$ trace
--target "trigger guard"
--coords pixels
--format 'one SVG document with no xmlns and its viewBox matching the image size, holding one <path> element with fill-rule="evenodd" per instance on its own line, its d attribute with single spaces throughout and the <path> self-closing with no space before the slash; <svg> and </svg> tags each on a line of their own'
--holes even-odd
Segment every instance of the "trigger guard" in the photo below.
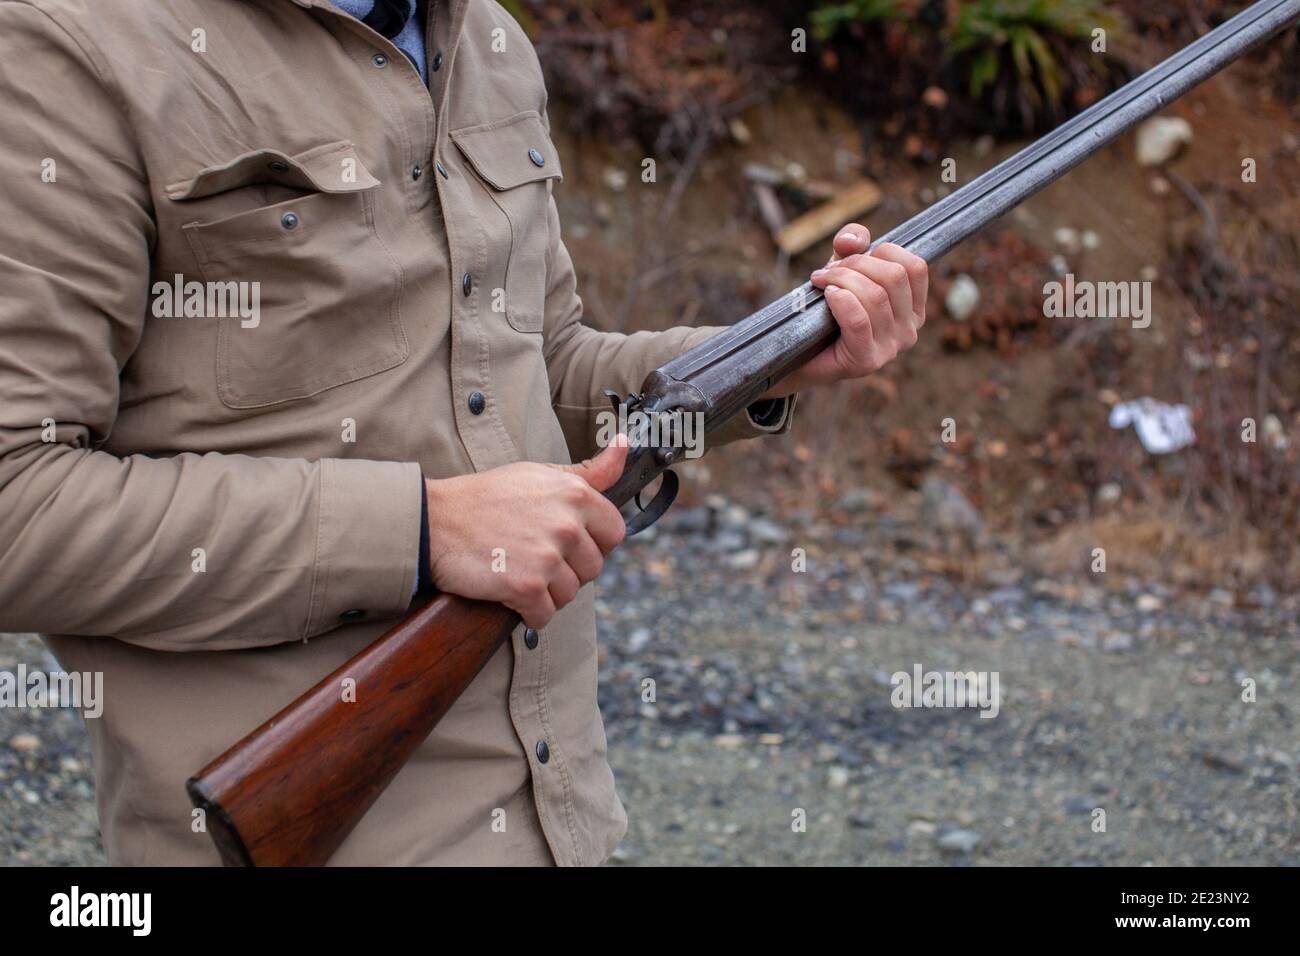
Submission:
<svg viewBox="0 0 1300 956">
<path fill-rule="evenodd" d="M 644 530 L 653 524 L 666 512 L 673 502 L 680 488 L 680 482 L 677 475 L 672 470 L 665 470 L 662 474 L 662 481 L 659 489 L 652 501 L 626 522 L 626 535 L 630 537 Z"/>
</svg>

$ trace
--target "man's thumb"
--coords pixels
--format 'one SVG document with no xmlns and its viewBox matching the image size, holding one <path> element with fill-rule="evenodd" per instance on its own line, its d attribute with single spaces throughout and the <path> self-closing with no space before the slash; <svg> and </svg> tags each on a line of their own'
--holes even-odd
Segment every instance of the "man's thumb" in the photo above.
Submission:
<svg viewBox="0 0 1300 956">
<path fill-rule="evenodd" d="M 556 466 L 582 477 L 594 490 L 603 491 L 612 486 L 622 473 L 625 465 L 627 453 L 627 440 L 625 435 L 619 433 L 614 436 L 613 442 L 593 458 L 575 464 Z"/>
</svg>

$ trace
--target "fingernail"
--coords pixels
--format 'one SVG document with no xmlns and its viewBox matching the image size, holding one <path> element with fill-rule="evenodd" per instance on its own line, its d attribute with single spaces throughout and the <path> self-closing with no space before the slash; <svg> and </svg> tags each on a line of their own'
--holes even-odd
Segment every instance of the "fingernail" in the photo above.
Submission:
<svg viewBox="0 0 1300 956">
<path fill-rule="evenodd" d="M 828 284 L 825 288 L 824 292 L 836 291 L 840 291 L 840 287 L 834 284 Z"/>
<path fill-rule="evenodd" d="M 823 276 L 827 273 L 827 270 L 823 268 L 818 269 L 813 271 L 810 275 L 814 278 L 819 278 Z"/>
</svg>

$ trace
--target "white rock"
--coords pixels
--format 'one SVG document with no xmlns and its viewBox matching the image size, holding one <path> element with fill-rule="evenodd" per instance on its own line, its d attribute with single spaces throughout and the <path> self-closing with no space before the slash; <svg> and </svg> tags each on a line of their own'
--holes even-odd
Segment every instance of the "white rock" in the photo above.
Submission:
<svg viewBox="0 0 1300 956">
<path fill-rule="evenodd" d="M 1151 167 L 1161 165 L 1176 156 L 1182 146 L 1191 142 L 1193 137 L 1192 128 L 1186 120 L 1175 117 L 1153 117 L 1139 126 L 1137 132 L 1137 159 L 1140 165 Z"/>
<path fill-rule="evenodd" d="M 966 321 L 974 311 L 978 304 L 980 297 L 979 289 L 974 280 L 968 275 L 963 273 L 956 277 L 949 290 L 945 300 L 945 306 L 949 315 L 956 321 Z"/>
<path fill-rule="evenodd" d="M 1164 605 L 1162 600 L 1157 595 L 1144 593 L 1137 598 L 1136 606 L 1139 611 L 1145 613 L 1153 613 L 1162 609 Z"/>
<path fill-rule="evenodd" d="M 937 845 L 942 851 L 952 853 L 971 853 L 978 847 L 981 837 L 979 833 L 971 830 L 958 829 L 949 831 L 938 837 Z"/>
<path fill-rule="evenodd" d="M 30 753 L 36 751 L 40 746 L 40 740 L 35 735 L 28 733 L 20 733 L 11 738 L 8 743 L 11 748 L 16 751 L 22 753 Z"/>
<path fill-rule="evenodd" d="M 1081 246 L 1079 235 L 1075 229 L 1067 227 L 1062 227 L 1055 230 L 1054 235 L 1055 242 L 1068 253 L 1077 253 Z"/>
</svg>

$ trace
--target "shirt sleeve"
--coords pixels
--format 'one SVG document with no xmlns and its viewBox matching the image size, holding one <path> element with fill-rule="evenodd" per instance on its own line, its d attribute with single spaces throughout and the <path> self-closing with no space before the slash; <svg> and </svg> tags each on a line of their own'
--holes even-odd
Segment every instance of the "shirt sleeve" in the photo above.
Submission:
<svg viewBox="0 0 1300 956">
<path fill-rule="evenodd" d="M 129 125 L 90 45 L 75 22 L 57 22 L 31 5 L 0 1 L 0 65 L 6 98 L 0 120 L 0 341 L 0 630 L 110 636 L 141 646 L 174 651 L 249 647 L 311 637 L 360 618 L 394 616 L 407 609 L 418 562 L 408 537 L 420 521 L 421 471 L 416 463 L 275 458 L 189 453 L 167 457 L 119 456 L 100 450 L 117 417 L 121 372 L 143 335 L 154 228 L 149 187 Z"/>
<path fill-rule="evenodd" d="M 658 332 L 643 331 L 627 334 L 598 331 L 582 324 L 582 303 L 576 289 L 576 271 L 560 235 L 558 212 L 552 198 L 549 213 L 550 236 L 544 330 L 544 349 L 552 393 L 552 402 L 574 461 L 588 458 L 598 450 L 596 442 L 598 431 L 597 415 L 611 408 L 603 390 L 612 389 L 623 395 L 639 389 L 650 372 L 726 327 L 680 327 Z M 789 429 L 797 396 L 751 404 L 745 414 L 737 415 L 709 434 L 709 448 L 760 435 L 785 433 Z"/>
</svg>

